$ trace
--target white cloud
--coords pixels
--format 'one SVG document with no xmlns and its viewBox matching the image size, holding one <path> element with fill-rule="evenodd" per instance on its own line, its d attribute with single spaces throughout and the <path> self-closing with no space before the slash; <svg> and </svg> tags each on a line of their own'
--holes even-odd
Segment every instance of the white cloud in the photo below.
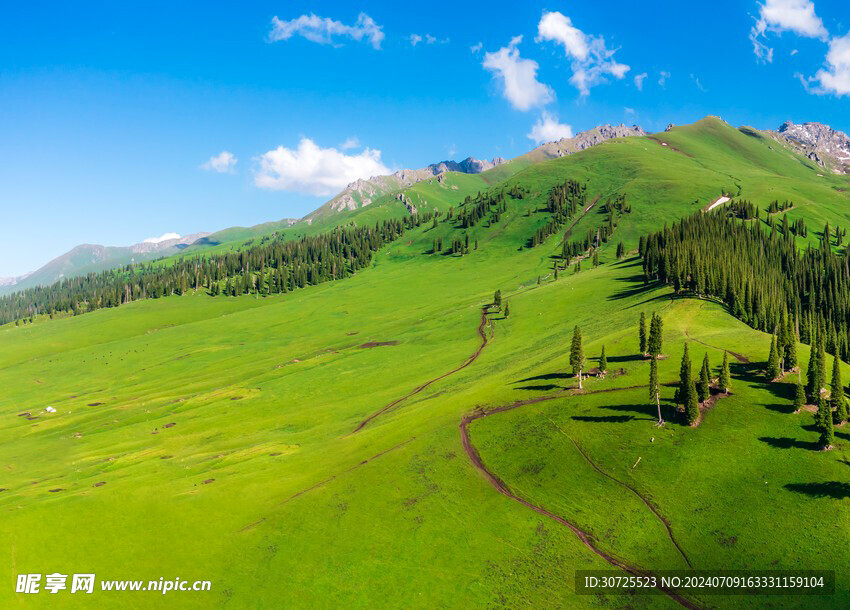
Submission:
<svg viewBox="0 0 850 610">
<path fill-rule="evenodd" d="M 441 39 L 429 34 L 425 34 L 426 44 L 446 44 L 451 41 L 448 37 Z"/>
<path fill-rule="evenodd" d="M 785 31 L 791 31 L 800 36 L 825 40 L 828 38 L 828 33 L 823 24 L 822 20 L 816 15 L 814 3 L 810 0 L 766 0 L 764 4 L 760 5 L 759 16 L 755 24 L 751 29 L 749 37 L 753 45 L 754 52 L 760 61 L 771 62 L 773 57 L 773 50 L 764 41 L 768 32 L 779 34 Z"/>
<path fill-rule="evenodd" d="M 440 39 L 430 34 L 426 33 L 423 39 L 423 36 L 418 34 L 410 34 L 408 38 L 412 46 L 416 46 L 420 42 L 424 40 L 427 45 L 440 44 L 446 44 L 451 40 L 448 38 Z"/>
<path fill-rule="evenodd" d="M 341 149 L 346 150 L 360 147 L 359 139 L 353 136 L 346 139 L 340 146 Z"/>
<path fill-rule="evenodd" d="M 160 243 L 164 241 L 175 239 L 180 239 L 180 234 L 172 232 L 163 234 L 159 237 L 153 237 L 144 239 L 142 243 L 147 243 L 156 244 Z"/>
<path fill-rule="evenodd" d="M 334 148 L 321 148 L 308 138 L 302 136 L 297 149 L 290 149 L 282 146 L 261 155 L 257 159 L 259 166 L 255 174 L 255 185 L 263 189 L 294 191 L 315 195 L 332 195 L 358 179 L 389 174 L 390 170 L 381 162 L 381 151 L 367 148 L 355 155 L 347 155 Z"/>
<path fill-rule="evenodd" d="M 696 86 L 700 91 L 705 92 L 707 91 L 703 85 L 702 84 L 698 77 L 691 73 L 690 76 Z"/>
<path fill-rule="evenodd" d="M 670 72 L 665 71 L 661 71 L 659 75 L 659 77 L 658 84 L 663 87 L 665 86 L 666 82 L 667 79 L 671 76 Z"/>
<path fill-rule="evenodd" d="M 470 46 L 470 51 L 474 54 L 476 54 L 480 52 L 483 48 L 483 42 L 478 42 L 477 44 Z"/>
<path fill-rule="evenodd" d="M 234 173 L 238 159 L 231 153 L 227 151 L 222 151 L 219 155 L 211 157 L 209 160 L 200 166 L 202 169 L 219 173 Z"/>
<path fill-rule="evenodd" d="M 628 115 L 633 115 L 635 114 L 635 110 L 633 108 L 629 107 L 624 107 L 624 112 Z"/>
<path fill-rule="evenodd" d="M 573 26 L 570 18 L 559 12 L 544 12 L 538 24 L 538 41 L 542 40 L 553 41 L 561 44 L 564 48 L 567 55 L 580 61 L 585 61 L 589 53 L 589 47 L 587 38 L 583 32 Z"/>
<path fill-rule="evenodd" d="M 279 19 L 276 15 L 272 20 L 272 29 L 269 35 L 269 41 L 274 42 L 290 39 L 293 35 L 299 35 L 308 40 L 321 44 L 334 44 L 334 36 L 348 37 L 356 41 L 367 40 L 375 49 L 379 49 L 384 36 L 381 26 L 377 25 L 373 19 L 364 13 L 360 13 L 356 22 L 352 25 L 347 25 L 341 22 L 325 17 L 320 17 L 312 13 L 288 21 Z"/>
<path fill-rule="evenodd" d="M 842 37 L 832 39 L 829 44 L 829 50 L 826 56 L 826 68 L 818 71 L 809 81 L 819 81 L 819 86 L 811 89 L 812 92 L 820 94 L 834 94 L 838 96 L 850 95 L 850 33 Z"/>
<path fill-rule="evenodd" d="M 550 113 L 544 110 L 532 129 L 526 136 L 538 144 L 559 140 L 563 138 L 569 138 L 573 137 L 573 132 L 570 125 L 560 123 L 557 116 Z"/>
<path fill-rule="evenodd" d="M 555 12 L 544 12 L 538 24 L 538 34 L 536 41 L 550 41 L 563 46 L 566 56 L 572 60 L 573 75 L 569 80 L 580 92 L 582 96 L 588 95 L 591 87 L 608 81 L 604 78 L 609 75 L 622 80 L 631 67 L 612 59 L 618 49 L 607 49 L 603 36 L 589 36 L 574 26 L 569 18 L 556 10 Z"/>
<path fill-rule="evenodd" d="M 516 47 L 522 40 L 522 36 L 518 36 L 511 39 L 509 45 L 494 52 L 485 53 L 483 68 L 492 71 L 501 82 L 504 96 L 516 109 L 526 111 L 533 107 L 542 106 L 554 100 L 555 96 L 551 88 L 537 80 L 538 63 L 532 60 L 521 58 Z"/>
<path fill-rule="evenodd" d="M 644 80 L 649 76 L 646 72 L 642 72 L 644 73 L 639 74 L 634 77 L 634 81 L 636 88 L 642 92 Z"/>
</svg>

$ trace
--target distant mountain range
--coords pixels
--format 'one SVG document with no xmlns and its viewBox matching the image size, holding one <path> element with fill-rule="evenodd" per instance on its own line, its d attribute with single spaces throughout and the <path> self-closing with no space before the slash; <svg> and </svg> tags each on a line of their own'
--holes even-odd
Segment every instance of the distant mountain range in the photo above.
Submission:
<svg viewBox="0 0 850 610">
<path fill-rule="evenodd" d="M 213 233 L 197 233 L 173 239 L 144 242 L 125 247 L 111 247 L 87 244 L 78 246 L 35 271 L 15 278 L 0 278 L 0 295 L 39 285 L 47 285 L 59 280 L 137 262 L 142 262 L 176 254 L 190 246 L 194 249 L 258 237 L 301 223 L 311 224 L 316 220 L 342 211 L 353 210 L 369 205 L 384 195 L 401 191 L 419 182 L 453 172 L 468 174 L 479 174 L 493 170 L 509 175 L 531 164 L 574 154 L 610 139 L 648 135 L 640 126 L 621 126 L 603 125 L 579 133 L 572 137 L 545 143 L 522 155 L 510 160 L 498 157 L 488 161 L 468 157 L 461 161 L 446 160 L 418 169 L 404 169 L 391 174 L 354 181 L 326 203 L 301 219 L 284 219 L 250 227 L 233 227 Z M 840 174 L 850 174 L 850 139 L 846 134 L 821 123 L 811 122 L 796 124 L 788 121 L 775 130 L 755 130 L 804 155 L 828 171 Z"/>
<path fill-rule="evenodd" d="M 36 271 L 15 278 L 0 278 L 0 294 L 12 292 L 40 285 L 48 285 L 67 277 L 73 277 L 137 262 L 141 262 L 175 254 L 196 241 L 211 234 L 202 232 L 190 235 L 158 241 L 147 241 L 124 247 L 118 247 L 89 244 L 80 245 L 52 260 Z"/>
</svg>

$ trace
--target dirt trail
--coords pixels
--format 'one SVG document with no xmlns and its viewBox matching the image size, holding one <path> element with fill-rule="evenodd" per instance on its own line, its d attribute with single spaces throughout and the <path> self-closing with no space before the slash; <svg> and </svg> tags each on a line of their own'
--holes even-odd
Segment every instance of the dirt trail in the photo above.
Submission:
<svg viewBox="0 0 850 610">
<path fill-rule="evenodd" d="M 637 490 L 628 484 L 614 477 L 601 469 L 598 465 L 594 463 L 574 438 L 568 436 L 569 439 L 591 467 L 603 476 L 611 480 L 632 492 L 636 496 L 648 507 L 663 524 L 667 531 L 670 540 L 684 560 L 690 569 L 693 567 L 689 559 L 674 537 L 668 520 L 660 514 L 656 506 Z"/>
<path fill-rule="evenodd" d="M 726 351 L 735 358 L 738 362 L 747 364 L 751 362 L 747 357 L 741 354 L 728 350 L 724 350 L 722 349 L 695 338 L 690 335 L 688 329 L 685 329 L 684 333 L 688 339 L 700 344 L 706 347 L 720 351 Z"/>
<path fill-rule="evenodd" d="M 583 210 L 580 216 L 577 217 L 567 228 L 564 233 L 563 238 L 565 240 L 569 238 L 571 234 L 573 229 L 587 214 L 596 204 L 600 199 L 602 195 L 596 195 L 591 201 Z"/>
<path fill-rule="evenodd" d="M 359 423 L 352 433 L 357 433 L 370 423 L 374 419 L 389 411 L 400 403 L 419 393 L 434 383 L 456 373 L 470 365 L 478 358 L 488 342 L 488 338 L 485 331 L 489 306 L 482 307 L 481 319 L 477 330 L 481 343 L 474 353 L 462 364 L 454 369 L 428 381 L 415 388 L 407 394 L 391 402 L 382 408 L 375 412 Z"/>
<path fill-rule="evenodd" d="M 463 417 L 459 425 L 464 450 L 474 466 L 498 492 L 532 510 L 555 521 L 571 530 L 587 548 L 613 566 L 637 576 L 648 576 L 646 572 L 634 567 L 596 547 L 592 536 L 566 519 L 557 515 L 514 494 L 505 483 L 485 466 L 477 450 L 472 443 L 468 431 L 469 424 L 478 419 L 525 405 L 552 399 L 559 396 L 550 395 L 495 408 L 485 411 L 480 409 L 473 413 Z M 683 607 L 696 610 L 700 607 L 673 591 L 659 585 L 658 589 Z"/>
</svg>

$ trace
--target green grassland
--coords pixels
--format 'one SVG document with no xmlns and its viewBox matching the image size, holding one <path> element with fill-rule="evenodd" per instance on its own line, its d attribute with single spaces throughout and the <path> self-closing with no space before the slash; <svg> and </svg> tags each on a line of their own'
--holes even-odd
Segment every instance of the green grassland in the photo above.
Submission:
<svg viewBox="0 0 850 610">
<path fill-rule="evenodd" d="M 614 245 L 621 240 L 634 251 L 639 236 L 696 211 L 726 191 L 765 205 L 774 198 L 794 200 L 790 218 L 804 217 L 812 235 L 824 223 L 848 225 L 846 177 L 826 175 L 770 140 L 753 137 L 712 118 L 656 136 L 612 141 L 572 156 L 528 166 L 490 188 L 519 185 L 528 190 L 492 227 L 482 221 L 468 232 L 479 247 L 462 257 L 431 253 L 432 240 L 460 234 L 446 223 L 419 227 L 379 252 L 371 267 L 350 278 L 267 298 L 194 295 L 144 301 L 80 316 L 0 328 L 0 527 L 4 556 L 0 566 L 0 605 L 78 607 L 93 603 L 107 607 L 674 607 L 667 596 L 576 596 L 574 570 L 611 567 L 561 524 L 499 493 L 470 462 L 458 431 L 462 417 L 474 410 L 539 398 L 537 402 L 472 421 L 468 433 L 482 460 L 516 495 L 576 524 L 604 551 L 642 569 L 723 568 L 831 568 L 850 563 L 850 487 L 845 459 L 850 431 L 837 429 L 837 449 L 817 452 L 811 413 L 792 414 L 789 383 L 765 384 L 760 371 L 771 338 L 747 327 L 710 301 L 673 298 L 668 288 L 643 285 L 637 258 L 615 261 Z M 695 429 L 672 422 L 658 429 L 647 394 L 648 362 L 637 355 L 637 316 L 655 311 L 666 321 L 660 381 L 675 382 L 685 341 L 696 364 L 707 350 L 714 367 L 729 349 L 752 362 L 732 362 L 733 394 L 718 401 Z M 551 276 L 552 255 L 560 251 L 559 234 L 534 249 L 524 243 L 547 218 L 540 209 L 550 188 L 570 178 L 587 183 L 590 197 L 625 193 L 634 210 L 621 216 L 614 236 L 602 250 L 601 267 Z M 94 572 L 100 579 L 209 579 L 214 585 L 207 593 L 120 593 L 15 595 L 15 574 Z M 405 192 L 419 209 L 447 209 L 488 186 L 487 177 L 451 174 L 445 182 L 421 182 Z M 596 357 L 604 343 L 614 375 L 589 381 L 581 394 L 566 371 L 572 326 L 582 326 L 588 357 Z M 488 342 L 473 363 L 429 385 L 353 432 L 362 420 L 425 383 L 460 367 L 482 344 L 476 328 L 497 287 L 510 304 L 511 315 L 489 314 L 484 332 Z M 339 216 L 334 223 L 370 223 L 405 212 L 399 200 L 390 198 Z M 754 600 L 780 608 L 850 604 L 850 579 L 839 570 L 837 599 L 785 598 Z M 737 607 L 755 603 L 744 597 L 693 599 L 700 606 Z M 596 207 L 575 221 L 576 236 L 603 221 Z M 673 388 L 664 386 L 662 398 L 669 412 Z M 320 231 L 332 222 L 283 231 Z"/>
</svg>

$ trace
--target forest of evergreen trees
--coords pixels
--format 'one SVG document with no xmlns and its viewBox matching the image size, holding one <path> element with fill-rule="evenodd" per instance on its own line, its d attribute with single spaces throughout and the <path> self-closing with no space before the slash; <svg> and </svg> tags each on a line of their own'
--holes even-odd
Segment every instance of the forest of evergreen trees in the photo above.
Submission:
<svg viewBox="0 0 850 610">
<path fill-rule="evenodd" d="M 432 219 L 432 212 L 387 220 L 370 227 L 348 226 L 334 229 L 320 235 L 295 238 L 276 236 L 234 251 L 183 258 L 170 266 L 159 262 L 129 265 L 122 268 L 66 279 L 49 286 L 37 287 L 0 297 L 0 324 L 31 319 L 39 314 L 80 313 L 116 306 L 141 299 L 178 295 L 202 289 L 214 296 L 252 293 L 262 295 L 287 292 L 306 286 L 347 277 L 370 264 L 373 254 L 387 244 L 401 237 L 405 231 Z"/>
<path fill-rule="evenodd" d="M 793 334 L 802 342 L 812 344 L 816 335 L 824 337 L 827 352 L 850 361 L 850 248 L 837 253 L 834 247 L 840 245 L 843 231 L 825 225 L 819 246 L 800 251 L 795 241 L 795 232 L 784 217 L 782 224 L 772 223 L 767 231 L 764 224 L 739 219 L 741 208 L 737 208 L 731 217 L 727 212 L 698 213 L 640 240 L 640 253 L 643 258 L 645 282 L 659 281 L 672 286 L 676 292 L 691 292 L 698 296 L 715 298 L 726 304 L 732 314 L 754 328 L 773 334 L 780 328 L 783 317 L 789 321 Z"/>
</svg>

